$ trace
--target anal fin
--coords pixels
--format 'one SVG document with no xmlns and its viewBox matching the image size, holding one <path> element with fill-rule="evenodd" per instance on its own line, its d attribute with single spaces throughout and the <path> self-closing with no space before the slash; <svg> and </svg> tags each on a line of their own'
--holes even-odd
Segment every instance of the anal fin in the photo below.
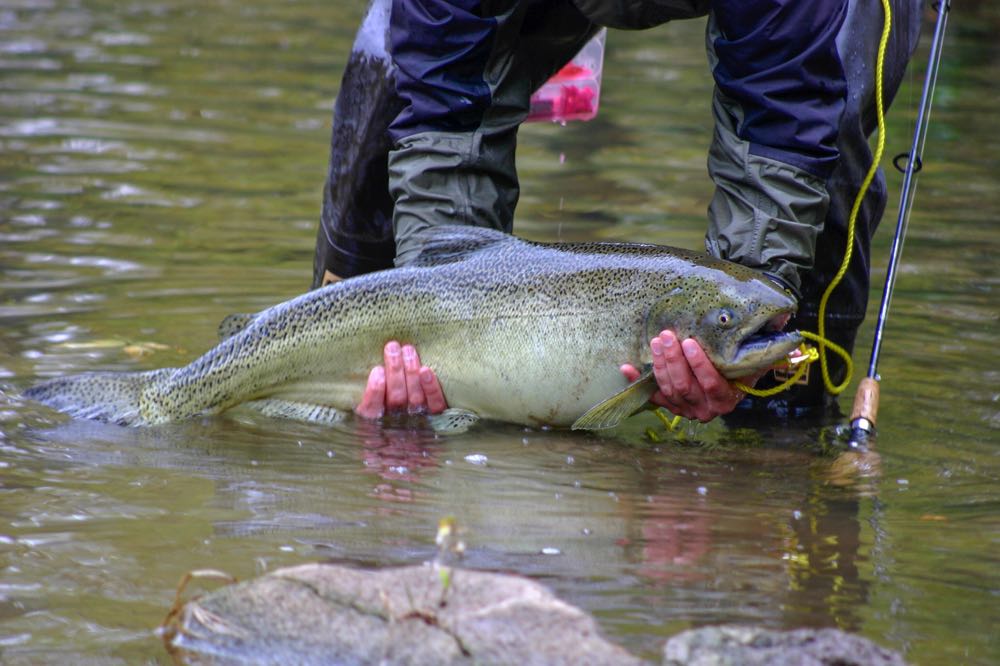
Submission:
<svg viewBox="0 0 1000 666">
<path fill-rule="evenodd" d="M 272 398 L 246 402 L 246 406 L 268 417 L 281 418 L 328 425 L 338 424 L 344 421 L 346 416 L 345 412 L 329 406 Z"/>
</svg>

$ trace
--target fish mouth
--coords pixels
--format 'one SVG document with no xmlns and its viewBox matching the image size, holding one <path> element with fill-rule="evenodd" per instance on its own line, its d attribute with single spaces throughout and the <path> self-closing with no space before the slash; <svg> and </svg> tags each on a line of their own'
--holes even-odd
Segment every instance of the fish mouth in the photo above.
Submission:
<svg viewBox="0 0 1000 666">
<path fill-rule="evenodd" d="M 783 312 L 767 320 L 757 329 L 744 337 L 738 345 L 732 358 L 732 362 L 719 371 L 729 379 L 741 378 L 756 371 L 767 369 L 784 358 L 804 341 L 799 331 L 782 331 L 791 316 L 791 312 Z"/>
</svg>

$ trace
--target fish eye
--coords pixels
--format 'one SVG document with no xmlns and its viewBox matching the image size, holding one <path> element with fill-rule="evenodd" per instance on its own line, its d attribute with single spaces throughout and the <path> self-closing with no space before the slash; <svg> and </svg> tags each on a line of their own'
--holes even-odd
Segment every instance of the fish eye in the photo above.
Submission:
<svg viewBox="0 0 1000 666">
<path fill-rule="evenodd" d="M 717 319 L 719 326 L 727 327 L 733 323 L 735 318 L 733 314 L 730 310 L 726 309 L 722 309 L 718 312 Z"/>
</svg>

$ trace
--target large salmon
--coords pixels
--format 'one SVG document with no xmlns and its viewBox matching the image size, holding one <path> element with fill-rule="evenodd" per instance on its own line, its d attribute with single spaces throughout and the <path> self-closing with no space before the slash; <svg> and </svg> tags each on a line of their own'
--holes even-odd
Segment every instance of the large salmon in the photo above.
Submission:
<svg viewBox="0 0 1000 666">
<path fill-rule="evenodd" d="M 127 425 L 155 424 L 209 414 L 250 402 L 268 412 L 326 421 L 352 409 L 361 398 L 369 369 L 380 362 L 383 344 L 392 338 L 415 344 L 423 360 L 437 371 L 450 406 L 467 415 L 524 424 L 595 428 L 611 426 L 641 407 L 656 388 L 648 373 L 629 387 L 618 368 L 622 363 L 649 364 L 648 340 L 663 328 L 673 328 L 680 337 L 695 337 L 724 376 L 735 378 L 774 364 L 802 341 L 798 334 L 774 330 L 796 306 L 788 294 L 750 269 L 694 252 L 655 245 L 622 243 L 534 243 L 490 230 L 466 227 L 439 227 L 426 232 L 424 251 L 413 266 L 363 275 L 326 286 L 224 326 L 226 339 L 187 366 L 134 373 L 94 373 L 51 380 L 28 390 L 26 395 L 73 415 Z"/>
</svg>

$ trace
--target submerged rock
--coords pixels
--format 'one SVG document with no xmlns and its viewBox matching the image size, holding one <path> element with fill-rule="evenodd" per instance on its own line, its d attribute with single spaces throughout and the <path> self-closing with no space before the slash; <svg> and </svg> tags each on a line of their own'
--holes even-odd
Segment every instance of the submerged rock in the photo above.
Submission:
<svg viewBox="0 0 1000 666">
<path fill-rule="evenodd" d="M 789 631 L 778 631 L 748 626 L 718 626 L 685 631 L 669 639 L 664 649 L 663 666 L 905 666 L 905 661 L 898 653 L 881 647 L 867 639 L 835 629 L 801 629 Z"/>
<path fill-rule="evenodd" d="M 602 638 L 592 616 L 560 600 L 540 584 L 517 576 L 453 569 L 447 588 L 434 567 L 418 566 L 368 571 L 327 564 L 312 564 L 278 570 L 255 580 L 226 587 L 184 605 L 164 634 L 170 652 L 188 663 L 237 664 L 611 664 L 626 666 L 643 662 Z"/>
</svg>

